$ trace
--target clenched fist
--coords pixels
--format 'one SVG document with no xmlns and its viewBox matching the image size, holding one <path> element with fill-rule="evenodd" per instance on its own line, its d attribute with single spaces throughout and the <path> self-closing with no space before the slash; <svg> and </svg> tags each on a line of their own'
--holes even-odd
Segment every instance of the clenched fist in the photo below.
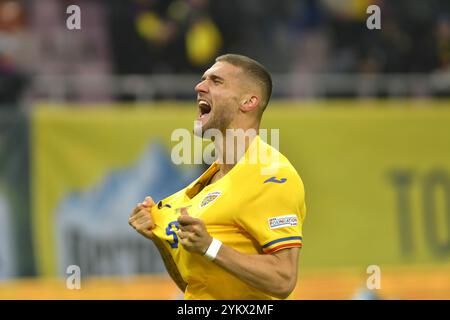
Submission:
<svg viewBox="0 0 450 320">
<path fill-rule="evenodd" d="M 144 202 L 140 203 L 136 206 L 131 214 L 128 222 L 135 230 L 145 237 L 153 240 L 154 236 L 152 230 L 156 227 L 152 219 L 150 211 L 155 204 L 151 197 L 146 197 Z"/>
<path fill-rule="evenodd" d="M 177 233 L 180 240 L 180 242 L 187 251 L 204 255 L 207 250 L 213 239 L 207 231 L 206 227 L 203 221 L 197 218 L 191 217 L 188 213 L 186 208 L 181 208 L 181 214 L 178 219 L 179 224 L 180 228 Z"/>
</svg>

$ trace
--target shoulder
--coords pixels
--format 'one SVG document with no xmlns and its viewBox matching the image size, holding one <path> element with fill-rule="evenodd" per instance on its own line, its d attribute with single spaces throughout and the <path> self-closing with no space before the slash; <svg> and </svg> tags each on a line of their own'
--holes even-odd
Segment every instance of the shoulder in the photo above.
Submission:
<svg viewBox="0 0 450 320">
<path fill-rule="evenodd" d="M 239 170 L 238 178 L 239 184 L 236 188 L 239 192 L 241 198 L 253 201 L 256 199 L 265 199 L 266 202 L 270 199 L 283 199 L 291 201 L 301 201 L 304 196 L 304 186 L 301 178 L 296 169 L 288 159 L 280 152 L 275 148 L 260 140 L 258 143 L 258 148 L 254 148 L 251 152 L 256 152 L 256 155 L 248 154 L 247 162 L 243 165 L 243 170 Z"/>
<path fill-rule="evenodd" d="M 274 177 L 273 181 L 278 180 L 291 182 L 289 185 L 293 187 L 295 186 L 301 189 L 305 188 L 304 187 L 303 182 L 297 170 L 284 154 L 275 148 L 269 145 L 265 142 L 261 141 L 262 150 L 264 150 L 269 156 L 265 160 L 261 162 L 260 167 L 261 175 L 265 178 L 270 179 Z"/>
</svg>

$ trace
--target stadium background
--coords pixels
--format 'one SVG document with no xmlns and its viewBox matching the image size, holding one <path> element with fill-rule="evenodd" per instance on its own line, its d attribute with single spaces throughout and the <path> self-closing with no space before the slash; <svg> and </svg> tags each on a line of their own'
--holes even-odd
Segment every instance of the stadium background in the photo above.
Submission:
<svg viewBox="0 0 450 320">
<path fill-rule="evenodd" d="M 246 54 L 264 63 L 274 73 L 274 95 L 263 121 L 263 128 L 280 128 L 280 149 L 292 162 L 304 179 L 308 207 L 298 284 L 294 297 L 300 299 L 450 299 L 450 6 L 448 1 L 397 0 L 387 1 L 347 0 L 209 1 L 205 0 L 21 1 L 1 0 L 0 5 L 0 299 L 180 299 L 180 293 L 170 281 L 154 246 L 134 233 L 127 223 L 131 208 L 147 194 L 159 199 L 187 184 L 205 168 L 201 165 L 177 166 L 170 161 L 172 131 L 177 128 L 191 128 L 197 111 L 193 87 L 216 56 L 227 51 Z M 381 30 L 366 29 L 367 8 L 371 3 L 381 7 Z M 81 30 L 66 29 L 67 7 L 76 3 L 81 9 Z M 81 269 L 81 290 L 66 289 L 67 266 L 78 265 Z M 369 290 L 366 286 L 369 265 L 381 267 L 381 289 Z"/>
</svg>

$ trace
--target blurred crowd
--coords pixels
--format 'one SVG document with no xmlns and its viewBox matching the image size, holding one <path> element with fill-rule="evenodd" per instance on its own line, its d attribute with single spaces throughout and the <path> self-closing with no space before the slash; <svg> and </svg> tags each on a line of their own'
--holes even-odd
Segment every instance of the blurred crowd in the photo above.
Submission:
<svg viewBox="0 0 450 320">
<path fill-rule="evenodd" d="M 450 3 L 446 0 L 404 0 L 380 1 L 358 0 L 283 0 L 271 1 L 251 0 L 241 1 L 235 0 L 219 1 L 197 0 L 137 0 L 131 1 L 115 0 L 109 2 L 112 41 L 116 70 L 121 73 L 175 72 L 179 73 L 196 71 L 209 65 L 218 54 L 225 52 L 242 52 L 265 62 L 273 72 L 285 73 L 298 71 L 321 72 L 429 72 L 440 70 L 448 70 L 450 53 Z M 376 3 L 382 11 L 382 31 L 371 31 L 366 28 L 366 7 Z"/>
<path fill-rule="evenodd" d="M 318 74 L 322 73 L 345 74 L 450 73 L 450 2 L 446 0 L 249 0 L 242 1 L 234 0 L 218 1 L 202 0 L 0 0 L 0 104 L 14 103 L 25 93 L 30 77 L 42 75 L 94 75 L 98 77 L 113 75 L 166 74 L 200 73 L 220 54 L 227 52 L 243 53 L 261 61 L 275 74 Z M 81 30 L 69 31 L 66 27 L 66 7 L 75 3 L 81 7 Z M 366 25 L 366 7 L 376 3 L 381 9 L 381 30 L 367 30 Z"/>
</svg>

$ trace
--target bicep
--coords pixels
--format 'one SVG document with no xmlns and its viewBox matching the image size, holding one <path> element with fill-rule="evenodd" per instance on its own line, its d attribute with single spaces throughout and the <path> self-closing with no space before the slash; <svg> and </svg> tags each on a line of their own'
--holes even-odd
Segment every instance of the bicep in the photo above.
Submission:
<svg viewBox="0 0 450 320">
<path fill-rule="evenodd" d="M 284 184 L 269 183 L 264 185 L 252 194 L 245 198 L 245 212 L 244 210 L 235 216 L 236 223 L 250 235 L 260 245 L 263 252 L 267 254 L 271 254 L 282 249 L 302 246 L 302 232 L 303 220 L 305 215 L 304 196 L 301 180 L 296 178 L 289 171 L 280 175 L 287 178 Z"/>
</svg>

